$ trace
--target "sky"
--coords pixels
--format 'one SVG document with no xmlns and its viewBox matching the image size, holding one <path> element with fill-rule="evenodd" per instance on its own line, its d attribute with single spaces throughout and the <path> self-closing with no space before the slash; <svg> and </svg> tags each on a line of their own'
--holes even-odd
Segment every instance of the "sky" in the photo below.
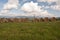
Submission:
<svg viewBox="0 0 60 40">
<path fill-rule="evenodd" d="M 43 17 L 60 17 L 60 0 L 0 0 L 0 16 L 5 16 L 3 17 L 7 16 L 8 18 L 8 16 L 12 17 L 19 16 L 30 16 Z"/>
</svg>

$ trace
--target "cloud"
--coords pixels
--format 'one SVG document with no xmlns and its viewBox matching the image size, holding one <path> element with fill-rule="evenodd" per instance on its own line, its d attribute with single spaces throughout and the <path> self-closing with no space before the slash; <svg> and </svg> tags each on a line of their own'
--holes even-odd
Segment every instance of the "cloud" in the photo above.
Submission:
<svg viewBox="0 0 60 40">
<path fill-rule="evenodd" d="M 17 9 L 18 7 L 19 1 L 17 0 L 7 0 L 9 1 L 5 4 L 3 9 L 10 9 L 14 8 Z"/>
<path fill-rule="evenodd" d="M 56 10 L 60 10 L 60 0 L 36 0 L 39 2 L 48 2 L 49 4 L 55 2 L 57 4 L 54 5 L 44 7 L 46 6 L 43 7 L 45 8 L 50 8 Z"/>
<path fill-rule="evenodd" d="M 60 10 L 60 5 L 55 5 L 53 6 L 53 5 L 49 7 L 55 10 Z"/>
<path fill-rule="evenodd" d="M 35 16 L 33 15 L 37 16 L 48 17 L 53 17 L 54 15 L 47 12 L 47 10 L 45 10 L 41 7 L 43 6 L 38 6 L 38 3 L 35 3 L 31 1 L 32 2 L 28 2 L 23 5 L 20 9 L 21 10 L 25 13 L 17 13 L 19 14 L 15 13 L 11 13 L 10 10 L 13 9 L 18 9 L 19 1 L 20 0 L 7 0 L 9 1 L 5 4 L 4 5 L 3 10 L 1 10 L 0 15 L 5 16 Z"/>
<path fill-rule="evenodd" d="M 60 5 L 60 0 L 58 0 L 56 1 L 57 5 Z"/>
<path fill-rule="evenodd" d="M 38 3 L 35 3 L 31 1 L 32 2 L 25 3 L 21 8 L 21 10 L 25 11 L 27 14 L 26 13 L 27 17 L 29 14 L 29 16 L 33 15 L 38 16 L 49 17 L 53 17 L 54 15 L 47 12 L 48 11 L 41 8 L 43 7 L 39 6 L 38 7 Z"/>
<path fill-rule="evenodd" d="M 33 3 L 32 0 L 29 4 L 29 2 L 24 4 L 21 9 L 28 12 L 35 11 L 37 11 L 38 8 L 36 7 L 38 7 L 37 4 L 38 3 Z M 39 9 L 40 9 L 40 8 L 39 7 Z"/>
<path fill-rule="evenodd" d="M 17 0 L 7 0 L 9 1 L 5 4 L 4 5 L 3 10 L 1 10 L 1 13 L 7 13 L 12 9 L 17 9 L 19 4 L 19 1 Z"/>
<path fill-rule="evenodd" d="M 36 0 L 39 2 L 48 2 L 50 4 L 54 2 L 58 5 L 60 5 L 60 0 Z"/>
<path fill-rule="evenodd" d="M 56 2 L 58 0 L 36 0 L 39 2 L 46 2 L 51 3 L 52 2 Z"/>
<path fill-rule="evenodd" d="M 55 10 L 60 11 L 60 5 L 52 5 L 50 6 L 42 7 L 47 9 L 48 8 Z"/>
</svg>

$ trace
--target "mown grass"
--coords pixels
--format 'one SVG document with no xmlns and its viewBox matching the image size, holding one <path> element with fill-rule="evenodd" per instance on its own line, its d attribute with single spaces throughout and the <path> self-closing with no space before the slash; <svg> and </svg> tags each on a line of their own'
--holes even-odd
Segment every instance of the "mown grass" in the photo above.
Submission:
<svg viewBox="0 0 60 40">
<path fill-rule="evenodd" d="M 60 40 L 60 21 L 58 22 L 39 22 L 35 23 L 31 22 L 21 23 L 0 23 L 0 40 Z"/>
</svg>

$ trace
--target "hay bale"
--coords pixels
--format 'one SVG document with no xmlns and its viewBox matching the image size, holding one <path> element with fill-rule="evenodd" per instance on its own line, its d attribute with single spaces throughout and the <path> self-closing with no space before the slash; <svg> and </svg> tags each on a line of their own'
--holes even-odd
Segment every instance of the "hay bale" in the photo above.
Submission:
<svg viewBox="0 0 60 40">
<path fill-rule="evenodd" d="M 7 20 L 9 19 L 5 18 L 4 17 L 3 22 L 7 23 L 9 21 Z"/>
<path fill-rule="evenodd" d="M 37 18 L 35 18 L 31 21 L 35 22 L 39 22 L 39 19 Z"/>
<path fill-rule="evenodd" d="M 0 18 L 0 23 L 2 23 L 2 18 Z"/>
<path fill-rule="evenodd" d="M 50 18 L 50 21 L 56 21 L 56 19 L 57 18 L 54 17 Z"/>
<path fill-rule="evenodd" d="M 24 19 L 22 18 L 19 20 L 22 22 L 24 22 Z"/>
<path fill-rule="evenodd" d="M 14 22 L 14 18 L 10 18 L 9 17 L 8 22 Z"/>
<path fill-rule="evenodd" d="M 43 22 L 44 21 L 43 18 L 39 18 L 39 22 Z"/>
<path fill-rule="evenodd" d="M 14 18 L 14 22 L 19 22 L 18 19 L 19 18 Z"/>
<path fill-rule="evenodd" d="M 44 22 L 48 22 L 49 21 L 48 17 L 45 17 L 44 20 Z"/>
<path fill-rule="evenodd" d="M 23 19 L 26 21 L 24 22 L 28 22 L 29 19 L 27 18 Z"/>
<path fill-rule="evenodd" d="M 21 18 L 20 19 L 19 17 L 18 22 L 21 22 Z"/>
<path fill-rule="evenodd" d="M 4 23 L 5 22 L 4 18 L 1 18 L 1 23 Z"/>
</svg>

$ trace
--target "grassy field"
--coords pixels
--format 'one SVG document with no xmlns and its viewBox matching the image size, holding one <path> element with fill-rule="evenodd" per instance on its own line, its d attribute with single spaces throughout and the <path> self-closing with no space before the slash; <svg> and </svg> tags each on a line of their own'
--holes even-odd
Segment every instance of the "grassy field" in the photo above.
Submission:
<svg viewBox="0 0 60 40">
<path fill-rule="evenodd" d="M 46 22 L 48 23 L 44 22 L 36 23 L 31 22 L 25 23 L 0 23 L 0 40 L 60 40 L 60 21 L 58 22 Z"/>
</svg>

